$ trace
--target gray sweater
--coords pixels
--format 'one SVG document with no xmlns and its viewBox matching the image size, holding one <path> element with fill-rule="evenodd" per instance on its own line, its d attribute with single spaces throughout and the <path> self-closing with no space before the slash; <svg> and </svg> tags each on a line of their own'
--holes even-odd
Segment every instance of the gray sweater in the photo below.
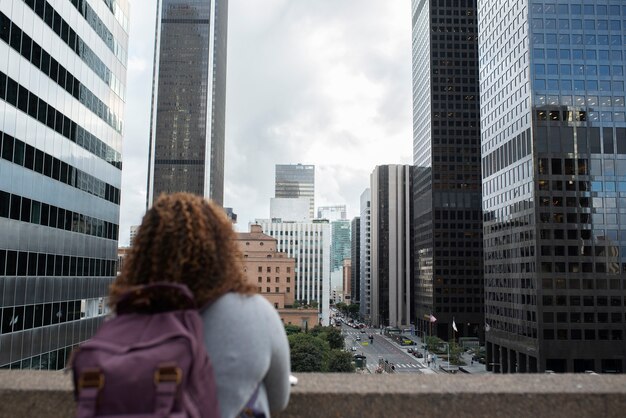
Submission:
<svg viewBox="0 0 626 418">
<path fill-rule="evenodd" d="M 217 387 L 221 418 L 233 418 L 240 412 L 251 397 L 256 387 L 261 383 L 256 403 L 256 410 L 264 412 L 268 418 L 273 413 L 283 410 L 287 405 L 289 399 L 290 385 L 289 381 L 290 367 L 289 346 L 283 325 L 275 308 L 263 297 L 259 295 L 247 296 L 229 292 L 211 304 L 202 314 L 205 331 L 205 344 L 213 365 Z"/>
</svg>

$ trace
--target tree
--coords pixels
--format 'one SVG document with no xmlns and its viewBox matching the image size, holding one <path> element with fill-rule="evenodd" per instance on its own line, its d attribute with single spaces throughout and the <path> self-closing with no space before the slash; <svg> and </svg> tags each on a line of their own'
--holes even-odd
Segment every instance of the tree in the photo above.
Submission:
<svg viewBox="0 0 626 418">
<path fill-rule="evenodd" d="M 347 307 L 347 311 L 348 311 L 350 317 L 355 318 L 357 318 L 359 314 L 360 310 L 360 306 L 357 302 L 356 304 L 351 304 Z"/>
<path fill-rule="evenodd" d="M 286 333 L 288 336 L 294 334 L 302 332 L 302 330 L 299 326 L 291 324 L 287 324 L 286 326 L 285 324 L 285 329 Z"/>
<path fill-rule="evenodd" d="M 350 373 L 356 371 L 353 363 L 353 357 L 351 353 L 340 350 L 331 350 L 329 355 L 328 368 L 328 372 Z"/>
<path fill-rule="evenodd" d="M 291 368 L 293 372 L 321 372 L 325 370 L 325 364 L 327 363 L 329 348 L 328 343 L 320 338 L 315 337 L 312 333 L 307 334 L 303 333 L 292 334 L 288 337 L 291 355 Z"/>
<path fill-rule="evenodd" d="M 344 339 L 341 333 L 338 329 L 334 327 L 324 326 L 317 326 L 312 329 L 310 333 L 314 336 L 321 338 L 328 342 L 330 349 L 344 349 Z"/>
</svg>

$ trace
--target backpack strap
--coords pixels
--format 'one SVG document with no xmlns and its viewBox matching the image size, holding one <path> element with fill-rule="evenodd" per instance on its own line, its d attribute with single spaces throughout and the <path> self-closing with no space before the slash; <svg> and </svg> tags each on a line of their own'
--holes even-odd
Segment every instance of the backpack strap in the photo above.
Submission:
<svg viewBox="0 0 626 418">
<path fill-rule="evenodd" d="M 258 397 L 259 392 L 261 384 L 260 381 L 255 390 L 241 412 L 238 416 L 238 418 L 247 418 L 251 417 L 256 418 L 265 418 L 265 414 L 255 409 L 254 406 Z"/>
<path fill-rule="evenodd" d="M 174 408 L 175 400 L 182 377 L 182 372 L 180 368 L 175 365 L 169 364 L 163 364 L 155 371 L 154 380 L 156 387 L 155 407 L 154 409 L 156 416 L 168 417 Z"/>
<path fill-rule="evenodd" d="M 98 396 L 100 391 L 104 385 L 104 375 L 100 369 L 96 368 L 87 368 L 80 374 L 78 382 L 78 393 L 77 416 L 86 417 L 95 417 L 96 415 Z"/>
</svg>

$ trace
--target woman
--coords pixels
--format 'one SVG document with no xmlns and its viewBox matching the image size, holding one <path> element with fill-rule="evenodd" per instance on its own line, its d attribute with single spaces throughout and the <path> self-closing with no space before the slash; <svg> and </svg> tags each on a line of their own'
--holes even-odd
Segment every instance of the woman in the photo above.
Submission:
<svg viewBox="0 0 626 418">
<path fill-rule="evenodd" d="M 201 313 L 204 326 L 206 348 L 213 365 L 221 414 L 223 418 L 235 417 L 247 406 L 268 416 L 285 408 L 289 399 L 289 348 L 283 325 L 274 307 L 261 295 L 254 295 L 256 288 L 246 281 L 242 271 L 241 256 L 232 227 L 222 208 L 211 202 L 186 192 L 161 196 L 145 215 L 121 274 L 111 287 L 110 302 L 113 307 L 122 295 L 129 289 L 142 284 L 166 281 L 185 284 L 193 293 L 198 306 L 206 306 Z M 252 398 L 254 405 L 247 404 Z"/>
</svg>

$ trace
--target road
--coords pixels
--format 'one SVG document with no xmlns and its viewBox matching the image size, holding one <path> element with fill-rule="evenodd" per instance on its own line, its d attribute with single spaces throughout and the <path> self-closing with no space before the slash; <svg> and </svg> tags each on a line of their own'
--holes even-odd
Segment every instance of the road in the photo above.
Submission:
<svg viewBox="0 0 626 418">
<path fill-rule="evenodd" d="M 341 328 L 345 339 L 345 345 L 348 350 L 353 346 L 358 349 L 353 354 L 362 354 L 366 356 L 368 368 L 373 372 L 376 368 L 380 359 L 385 360 L 394 365 L 396 373 L 422 373 L 426 367 L 423 363 L 422 359 L 417 358 L 408 353 L 406 348 L 401 348 L 389 341 L 382 335 L 378 329 L 364 329 L 366 333 L 361 333 L 359 329 L 354 329 L 343 324 Z M 374 336 L 373 343 L 370 343 L 369 334 Z M 360 336 L 361 342 L 355 339 Z"/>
</svg>

